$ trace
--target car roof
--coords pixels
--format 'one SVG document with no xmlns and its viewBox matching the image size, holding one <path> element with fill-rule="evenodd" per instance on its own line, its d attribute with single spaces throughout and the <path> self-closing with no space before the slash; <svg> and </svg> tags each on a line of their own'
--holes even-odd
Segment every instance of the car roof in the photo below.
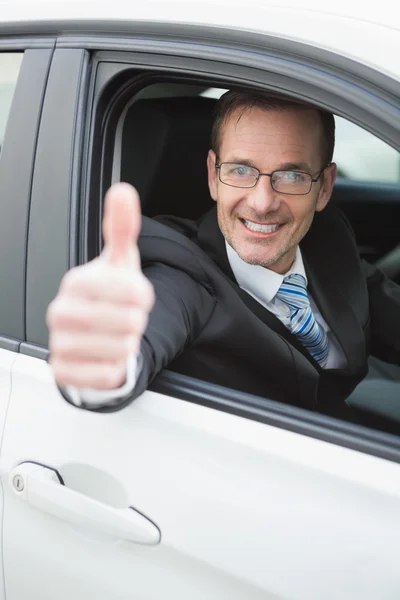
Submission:
<svg viewBox="0 0 400 600">
<path fill-rule="evenodd" d="M 390 0 L 381 0 L 377 3 L 363 3 L 340 0 L 327 4 L 317 0 L 249 0 L 214 0 L 209 5 L 202 0 L 145 0 L 141 2 L 129 2 L 125 0 L 8 0 L 0 0 L 0 34 L 5 25 L 15 24 L 14 31 L 18 34 L 18 26 L 27 23 L 38 25 L 54 24 L 55 31 L 63 33 L 63 23 L 70 33 L 74 26 L 81 31 L 92 24 L 115 25 L 125 23 L 121 30 L 136 22 L 158 24 L 205 27 L 257 33 L 300 42 L 336 53 L 386 73 L 396 79 L 400 80 L 400 3 Z"/>
</svg>

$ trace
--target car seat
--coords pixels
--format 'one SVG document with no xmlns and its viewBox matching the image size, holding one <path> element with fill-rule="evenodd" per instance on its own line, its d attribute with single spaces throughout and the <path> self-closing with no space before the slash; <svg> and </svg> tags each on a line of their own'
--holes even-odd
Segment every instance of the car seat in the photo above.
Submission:
<svg viewBox="0 0 400 600">
<path fill-rule="evenodd" d="M 143 214 L 150 217 L 161 214 L 170 214 L 181 217 L 197 218 L 206 212 L 213 204 L 208 188 L 206 162 L 209 149 L 215 99 L 199 97 L 183 97 L 144 99 L 134 102 L 128 111 L 125 119 L 122 136 L 121 161 L 121 181 L 129 182 L 137 188 L 141 199 Z"/>
</svg>

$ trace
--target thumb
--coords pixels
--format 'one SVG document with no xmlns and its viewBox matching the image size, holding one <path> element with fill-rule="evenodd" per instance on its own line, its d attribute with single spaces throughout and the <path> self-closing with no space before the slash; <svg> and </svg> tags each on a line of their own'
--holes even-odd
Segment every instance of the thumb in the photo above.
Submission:
<svg viewBox="0 0 400 600">
<path fill-rule="evenodd" d="M 141 220 L 140 201 L 137 191 L 130 185 L 126 183 L 116 183 L 108 191 L 105 198 L 103 225 L 104 247 L 102 255 L 106 257 L 107 261 L 116 266 L 132 266 L 140 268 L 140 259 L 137 247 L 137 242 L 141 227 Z"/>
</svg>

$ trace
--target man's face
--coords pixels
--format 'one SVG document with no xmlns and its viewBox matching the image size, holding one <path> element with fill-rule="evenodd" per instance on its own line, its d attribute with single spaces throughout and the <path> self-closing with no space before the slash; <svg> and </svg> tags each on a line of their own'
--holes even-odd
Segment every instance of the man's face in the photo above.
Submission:
<svg viewBox="0 0 400 600">
<path fill-rule="evenodd" d="M 311 191 L 306 195 L 291 196 L 273 191 L 270 177 L 260 177 L 255 188 L 242 188 L 230 187 L 220 181 L 215 166 L 217 157 L 211 150 L 208 157 L 208 171 L 210 194 L 217 204 L 219 226 L 226 240 L 245 262 L 260 265 L 281 273 L 288 272 L 294 260 L 297 246 L 309 229 L 315 212 L 323 210 L 329 200 L 336 175 L 335 164 L 329 167 L 318 182 L 312 184 Z M 289 109 L 265 111 L 259 108 L 252 108 L 241 115 L 241 111 L 234 112 L 223 127 L 218 162 L 242 163 L 257 168 L 262 173 L 271 173 L 278 170 L 297 170 L 309 173 L 314 179 L 323 167 L 321 152 L 322 128 L 318 113 L 310 109 Z M 277 226 L 273 232 L 255 231 L 257 225 L 270 225 Z"/>
</svg>

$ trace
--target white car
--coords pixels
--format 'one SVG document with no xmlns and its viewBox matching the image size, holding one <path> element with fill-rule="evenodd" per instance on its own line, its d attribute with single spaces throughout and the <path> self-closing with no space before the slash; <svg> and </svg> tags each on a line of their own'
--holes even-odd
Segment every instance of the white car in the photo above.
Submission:
<svg viewBox="0 0 400 600">
<path fill-rule="evenodd" d="M 180 149 L 183 160 L 206 149 L 215 91 L 237 86 L 277 90 L 332 110 L 338 117 L 337 161 L 342 175 L 333 195 L 354 226 L 362 256 L 391 266 L 391 276 L 399 281 L 400 261 L 395 249 L 400 239 L 400 11 L 398 2 L 324 4 L 313 0 L 219 0 L 211 4 L 193 0 L 130 2 L 0 0 L 0 381 L 0 600 L 189 600 L 397 600 L 400 596 L 399 542 L 400 531 L 400 414 L 396 405 L 391 415 L 378 413 L 385 404 L 384 392 L 377 396 L 369 427 L 350 424 L 307 410 L 224 388 L 165 371 L 139 399 L 120 411 L 87 412 L 71 406 L 61 397 L 46 360 L 49 346 L 44 313 L 67 269 L 97 255 L 101 247 L 100 228 L 103 193 L 113 180 L 130 180 L 140 190 L 144 213 L 185 212 L 185 181 L 169 183 L 165 160 Z M 205 168 L 190 172 L 190 185 L 206 198 Z M 158 139 L 165 132 L 165 147 Z"/>
</svg>

